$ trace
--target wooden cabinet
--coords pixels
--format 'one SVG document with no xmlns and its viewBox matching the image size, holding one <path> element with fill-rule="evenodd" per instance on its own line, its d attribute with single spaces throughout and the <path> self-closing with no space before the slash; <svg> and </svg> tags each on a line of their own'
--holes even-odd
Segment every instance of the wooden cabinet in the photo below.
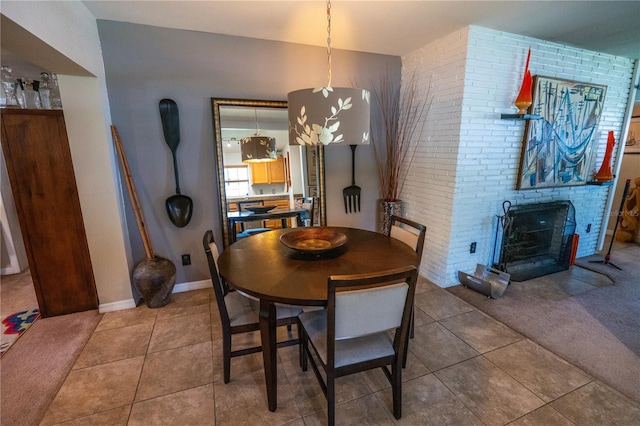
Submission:
<svg viewBox="0 0 640 426">
<path fill-rule="evenodd" d="M 251 163 L 252 184 L 265 184 L 284 183 L 285 179 L 284 160 L 282 156 L 278 156 L 276 161 L 256 163 Z"/>
<path fill-rule="evenodd" d="M 281 209 L 289 209 L 290 207 L 289 200 L 277 200 L 273 201 L 265 200 L 265 205 L 277 205 L 276 210 Z M 274 229 L 278 229 L 282 228 L 282 219 L 271 219 L 266 221 L 266 227 Z M 287 218 L 287 227 L 291 227 L 291 218 Z"/>
<path fill-rule="evenodd" d="M 1 111 L 2 131 L 2 145 L 13 195 L 24 241 L 33 282 L 41 314 L 46 317 L 94 309 L 98 308 L 98 300 L 86 237 L 63 115 L 62 111 L 40 110 L 20 110 L 6 109 Z"/>
</svg>

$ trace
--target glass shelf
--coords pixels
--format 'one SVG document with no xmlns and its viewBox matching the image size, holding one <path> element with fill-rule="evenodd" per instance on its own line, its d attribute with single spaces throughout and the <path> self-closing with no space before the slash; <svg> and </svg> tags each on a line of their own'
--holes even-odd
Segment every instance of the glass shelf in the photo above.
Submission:
<svg viewBox="0 0 640 426">
<path fill-rule="evenodd" d="M 589 181 L 586 183 L 587 185 L 604 186 L 612 186 L 613 184 L 613 180 L 611 181 Z"/>
<path fill-rule="evenodd" d="M 542 118 L 541 116 L 533 114 L 501 114 L 501 119 L 506 119 L 527 120 L 538 120 Z"/>
</svg>

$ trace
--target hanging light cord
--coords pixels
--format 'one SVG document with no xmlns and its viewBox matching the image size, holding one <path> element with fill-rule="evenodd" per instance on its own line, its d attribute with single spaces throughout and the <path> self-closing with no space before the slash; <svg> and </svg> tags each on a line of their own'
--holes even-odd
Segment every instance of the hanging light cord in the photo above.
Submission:
<svg viewBox="0 0 640 426">
<path fill-rule="evenodd" d="M 257 109 L 254 108 L 255 119 L 256 125 L 256 132 L 255 136 L 259 136 L 260 131 L 259 130 L 257 115 Z"/>
<path fill-rule="evenodd" d="M 328 83 L 327 87 L 331 87 L 332 78 L 331 59 L 331 1 L 329 0 L 327 2 L 327 44 L 328 66 Z"/>
</svg>

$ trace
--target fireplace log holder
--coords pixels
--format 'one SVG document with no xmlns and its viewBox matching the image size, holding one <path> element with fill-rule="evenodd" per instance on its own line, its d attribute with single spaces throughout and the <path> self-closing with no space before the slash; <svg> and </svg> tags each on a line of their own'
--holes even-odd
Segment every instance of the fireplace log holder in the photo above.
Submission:
<svg viewBox="0 0 640 426">
<path fill-rule="evenodd" d="M 463 285 L 479 292 L 491 298 L 495 299 L 501 297 L 509 284 L 510 278 L 510 274 L 481 264 L 477 264 L 474 275 L 470 275 L 462 271 L 458 271 L 458 278 Z"/>
</svg>

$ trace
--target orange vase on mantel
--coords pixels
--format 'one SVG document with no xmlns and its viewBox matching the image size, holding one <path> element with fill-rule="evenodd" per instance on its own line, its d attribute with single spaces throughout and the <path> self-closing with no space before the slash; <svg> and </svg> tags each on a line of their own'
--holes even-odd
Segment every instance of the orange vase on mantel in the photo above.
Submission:
<svg viewBox="0 0 640 426">
<path fill-rule="evenodd" d="M 527 110 L 532 104 L 532 79 L 531 74 L 528 68 L 530 57 L 531 51 L 529 47 L 522 84 L 520 91 L 514 103 L 518 110 L 518 114 L 525 114 Z"/>
<path fill-rule="evenodd" d="M 613 180 L 612 168 L 611 165 L 612 153 L 615 143 L 614 132 L 609 130 L 607 144 L 604 158 L 601 166 L 598 172 L 594 175 L 594 179 L 599 182 L 607 182 Z"/>
</svg>

